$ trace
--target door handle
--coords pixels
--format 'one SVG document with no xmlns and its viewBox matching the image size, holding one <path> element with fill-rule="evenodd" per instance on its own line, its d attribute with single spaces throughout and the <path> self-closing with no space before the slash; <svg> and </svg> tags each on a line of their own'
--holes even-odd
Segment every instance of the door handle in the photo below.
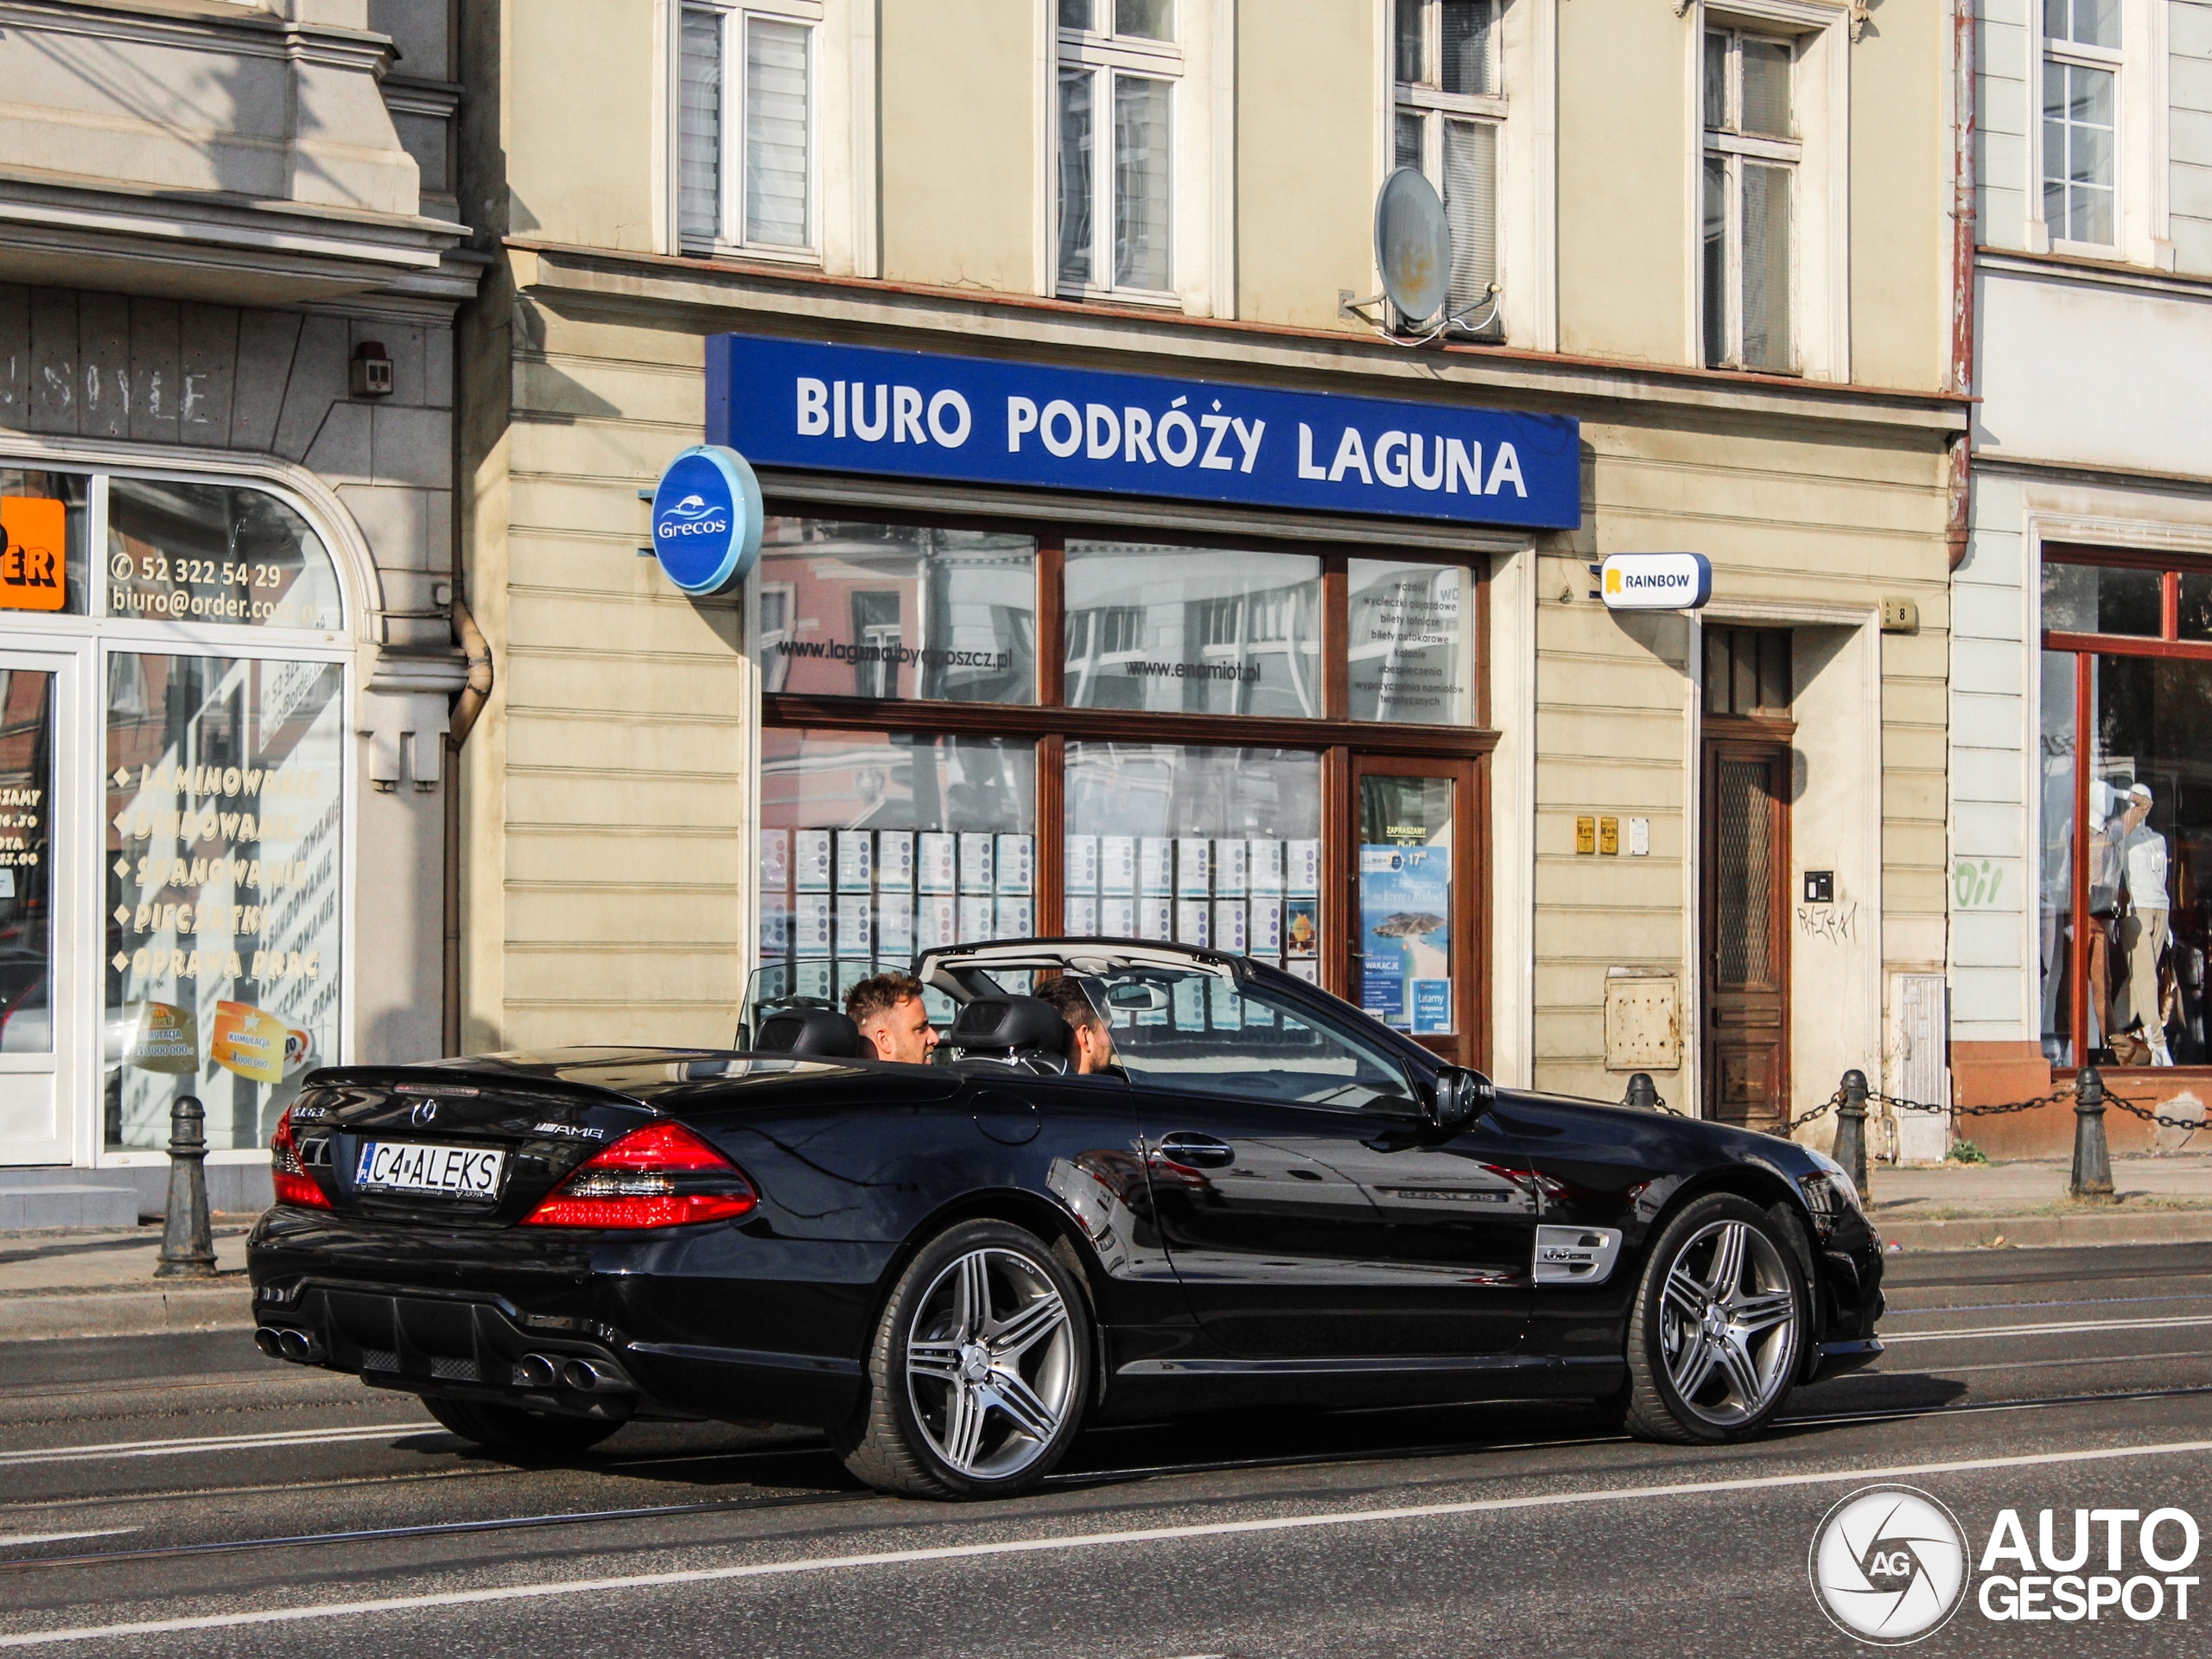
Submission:
<svg viewBox="0 0 2212 1659">
<path fill-rule="evenodd" d="M 1153 1155 L 1165 1161 L 1189 1168 L 1219 1168 L 1235 1162 L 1236 1154 L 1233 1147 L 1211 1136 L 1186 1132 L 1175 1132 L 1164 1136 L 1153 1148 Z"/>
</svg>

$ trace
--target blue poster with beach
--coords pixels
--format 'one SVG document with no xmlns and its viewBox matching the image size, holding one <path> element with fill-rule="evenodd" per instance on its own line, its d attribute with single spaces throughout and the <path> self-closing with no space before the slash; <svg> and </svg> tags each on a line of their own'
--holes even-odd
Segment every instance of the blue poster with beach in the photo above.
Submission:
<svg viewBox="0 0 2212 1659">
<path fill-rule="evenodd" d="M 1364 963 L 1361 982 L 1361 1005 L 1369 1014 L 1397 1029 L 1431 1033 L 1451 1030 L 1450 915 L 1452 856 L 1450 847 L 1367 843 L 1360 849 L 1361 943 Z"/>
</svg>

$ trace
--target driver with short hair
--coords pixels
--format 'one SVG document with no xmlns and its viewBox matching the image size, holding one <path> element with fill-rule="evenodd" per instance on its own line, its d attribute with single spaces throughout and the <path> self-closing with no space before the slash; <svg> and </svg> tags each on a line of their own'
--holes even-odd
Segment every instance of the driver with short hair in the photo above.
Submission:
<svg viewBox="0 0 2212 1659">
<path fill-rule="evenodd" d="M 1122 1075 L 1109 1024 L 1079 979 L 1065 974 L 1039 986 L 1034 995 L 1052 1006 L 1070 1025 L 1071 1034 L 1069 1054 L 1077 1075 L 1109 1074 Z"/>
<path fill-rule="evenodd" d="M 847 993 L 845 1010 L 879 1060 L 916 1065 L 931 1064 L 931 1052 L 941 1040 L 925 1007 L 923 982 L 910 975 L 888 971 L 860 981 Z"/>
</svg>

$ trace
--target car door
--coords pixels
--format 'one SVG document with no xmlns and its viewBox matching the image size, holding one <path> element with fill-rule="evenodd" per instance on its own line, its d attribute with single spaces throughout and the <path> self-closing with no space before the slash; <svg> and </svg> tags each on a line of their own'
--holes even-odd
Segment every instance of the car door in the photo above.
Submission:
<svg viewBox="0 0 2212 1659">
<path fill-rule="evenodd" d="M 1504 1353 L 1519 1346 L 1529 1319 L 1537 1198 L 1525 1155 L 1491 1120 L 1446 1134 L 1426 1121 L 1417 1082 L 1388 1044 L 1290 990 L 1202 971 L 1137 969 L 1111 977 L 1116 1046 L 1134 1087 L 1159 1233 L 1198 1323 L 1224 1348 L 1250 1357 L 1370 1357 Z"/>
</svg>

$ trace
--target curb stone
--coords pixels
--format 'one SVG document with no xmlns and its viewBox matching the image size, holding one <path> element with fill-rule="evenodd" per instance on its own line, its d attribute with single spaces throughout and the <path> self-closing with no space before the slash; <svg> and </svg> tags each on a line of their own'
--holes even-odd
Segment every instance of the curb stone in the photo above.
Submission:
<svg viewBox="0 0 2212 1659">
<path fill-rule="evenodd" d="M 1875 1221 L 1885 1245 L 1901 1244 L 1905 1251 L 1939 1251 L 1998 1248 L 2032 1248 L 2212 1242 L 2212 1211 L 2177 1211 L 2130 1213 L 2124 1211 L 2056 1216 L 2000 1216 L 1938 1220 Z"/>
<path fill-rule="evenodd" d="M 74 1338 L 154 1335 L 178 1332 L 252 1329 L 251 1292 L 244 1284 L 201 1287 L 171 1287 L 10 1295 L 0 1296 L 0 1341 L 34 1341 Z"/>
</svg>

